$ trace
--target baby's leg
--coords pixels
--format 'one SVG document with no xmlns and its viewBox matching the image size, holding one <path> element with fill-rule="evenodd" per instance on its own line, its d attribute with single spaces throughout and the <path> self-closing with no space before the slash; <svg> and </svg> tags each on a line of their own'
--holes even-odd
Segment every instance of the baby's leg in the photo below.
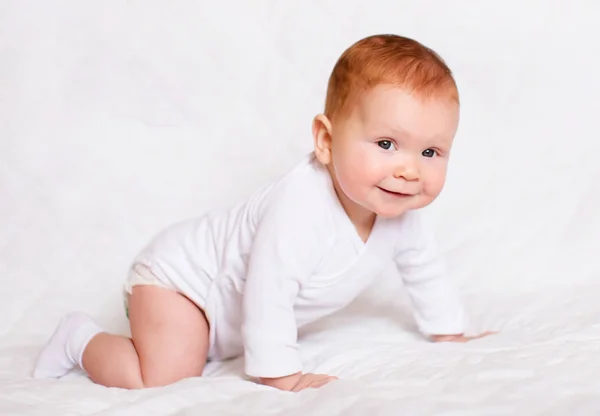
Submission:
<svg viewBox="0 0 600 416">
<path fill-rule="evenodd" d="M 129 311 L 132 339 L 102 332 L 94 336 L 85 347 L 81 361 L 83 368 L 92 380 L 101 385 L 131 389 L 166 385 L 188 377 L 201 375 L 206 361 L 209 344 L 209 327 L 203 312 L 193 303 L 184 296 L 165 288 L 154 286 L 135 286 L 129 299 Z M 53 356 L 44 351 L 38 367 L 51 367 Z M 77 339 L 77 331 L 73 331 L 72 339 Z M 46 349 L 51 351 L 53 340 Z M 77 356 L 77 352 L 72 352 L 70 356 Z M 67 344 L 74 342 L 67 340 Z"/>
<path fill-rule="evenodd" d="M 83 355 L 83 366 L 92 380 L 102 385 L 127 388 L 135 388 L 161 386 L 173 383 L 181 379 L 201 375 L 206 362 L 209 344 L 209 327 L 203 312 L 192 302 L 182 295 L 167 289 L 155 286 L 135 286 L 129 299 L 129 316 L 132 335 L 132 339 L 106 334 L 99 334 L 90 342 Z"/>
</svg>

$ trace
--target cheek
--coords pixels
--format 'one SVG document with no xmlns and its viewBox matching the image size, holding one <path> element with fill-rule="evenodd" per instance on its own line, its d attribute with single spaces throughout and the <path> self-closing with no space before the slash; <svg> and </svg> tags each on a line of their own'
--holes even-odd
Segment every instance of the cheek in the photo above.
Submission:
<svg viewBox="0 0 600 416">
<path fill-rule="evenodd" d="M 344 154 L 338 154 L 333 163 L 338 184 L 344 194 L 356 203 L 362 204 L 374 185 L 380 181 L 378 165 L 375 161 L 371 161 L 364 152 L 355 152 L 349 151 Z"/>
<path fill-rule="evenodd" d="M 423 179 L 423 186 L 424 194 L 428 197 L 433 198 L 437 197 L 444 187 L 446 174 L 446 168 L 445 163 L 444 165 L 431 169 Z"/>
<path fill-rule="evenodd" d="M 357 188 L 371 181 L 377 176 L 380 165 L 374 157 L 360 145 L 348 146 L 335 154 L 333 162 L 340 185 Z"/>
</svg>

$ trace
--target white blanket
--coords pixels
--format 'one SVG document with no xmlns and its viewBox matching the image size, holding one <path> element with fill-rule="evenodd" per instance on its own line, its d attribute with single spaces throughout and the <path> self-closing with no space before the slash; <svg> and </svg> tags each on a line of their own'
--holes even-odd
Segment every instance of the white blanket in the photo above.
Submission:
<svg viewBox="0 0 600 416">
<path fill-rule="evenodd" d="M 598 110 L 600 106 L 600 33 L 596 21 L 600 6 L 592 1 L 548 2 L 412 1 L 233 1 L 25 2 L 8 0 L 0 6 L 0 414 L 5 415 L 370 415 L 591 415 L 600 413 L 600 260 L 600 226 Z M 120 288 L 132 256 L 158 229 L 174 221 L 238 201 L 292 165 L 311 148 L 310 119 L 322 109 L 327 78 L 338 55 L 355 40 L 374 33 L 398 33 L 418 39 L 440 53 L 455 72 L 461 93 L 462 117 L 445 192 L 429 210 L 454 279 L 462 291 L 472 317 L 472 330 L 497 329 L 500 334 L 467 344 L 431 344 L 422 339 L 416 330 L 394 269 L 348 309 L 302 331 L 301 346 L 306 370 L 335 374 L 341 379 L 323 388 L 294 394 L 272 390 L 243 379 L 241 360 L 209 364 L 204 378 L 186 380 L 166 388 L 132 391 L 100 387 L 77 371 L 61 380 L 33 380 L 30 376 L 34 359 L 64 312 L 84 310 L 109 330 L 127 333 Z"/>
</svg>

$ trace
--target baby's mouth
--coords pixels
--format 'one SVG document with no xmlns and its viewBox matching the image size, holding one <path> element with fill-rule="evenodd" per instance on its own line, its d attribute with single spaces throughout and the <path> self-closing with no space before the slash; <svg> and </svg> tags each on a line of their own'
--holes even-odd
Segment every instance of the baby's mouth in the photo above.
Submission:
<svg viewBox="0 0 600 416">
<path fill-rule="evenodd" d="M 405 193 L 401 192 L 391 191 L 380 187 L 376 187 L 385 193 L 393 196 L 402 197 L 408 197 L 413 196 L 413 194 Z"/>
</svg>

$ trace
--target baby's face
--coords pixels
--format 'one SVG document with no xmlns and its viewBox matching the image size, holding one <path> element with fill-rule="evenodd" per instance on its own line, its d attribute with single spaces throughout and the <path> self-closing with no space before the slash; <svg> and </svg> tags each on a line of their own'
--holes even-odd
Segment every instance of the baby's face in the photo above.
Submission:
<svg viewBox="0 0 600 416">
<path fill-rule="evenodd" d="M 360 209 L 369 211 L 388 218 L 398 216 L 409 210 L 425 207 L 433 201 L 441 191 L 445 182 L 448 160 L 459 118 L 459 105 L 447 99 L 432 98 L 424 101 L 403 90 L 392 86 L 379 85 L 363 96 L 350 116 L 334 122 L 332 126 L 331 163 L 330 167 L 344 205 L 353 204 L 352 210 Z"/>
</svg>

